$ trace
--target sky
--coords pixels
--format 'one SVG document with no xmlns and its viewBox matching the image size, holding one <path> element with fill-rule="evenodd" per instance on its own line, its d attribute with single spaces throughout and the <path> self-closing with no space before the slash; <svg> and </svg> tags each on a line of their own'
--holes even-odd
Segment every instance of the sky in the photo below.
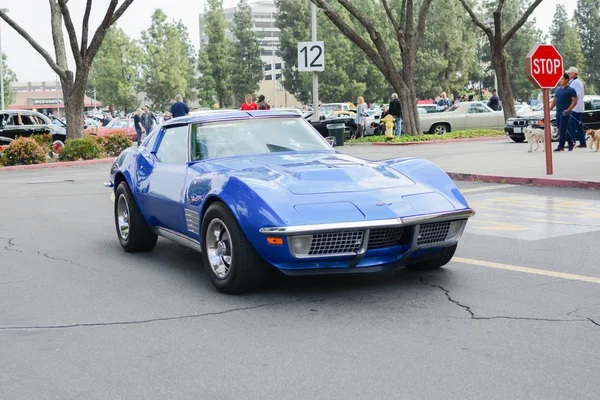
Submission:
<svg viewBox="0 0 600 400">
<path fill-rule="evenodd" d="M 204 9 L 205 0 L 135 0 L 118 22 L 129 37 L 136 39 L 140 37 L 141 32 L 149 27 L 151 15 L 155 9 L 162 8 L 170 19 L 180 20 L 187 26 L 192 42 L 197 50 L 199 42 L 199 33 L 198 16 Z M 53 81 L 57 78 L 55 74 L 45 61 L 27 42 L 2 20 L 0 22 L 2 52 L 6 54 L 9 67 L 17 73 L 18 82 L 26 82 Z M 8 8 L 9 16 L 31 34 L 35 40 L 51 54 L 54 55 L 50 23 L 50 8 L 47 0 L 0 0 L 0 8 Z M 544 0 L 534 13 L 538 27 L 546 32 L 551 24 L 556 4 L 561 3 L 567 5 L 575 0 Z M 90 38 L 103 17 L 110 0 L 94 0 L 90 22 Z M 79 36 L 81 32 L 81 23 L 86 2 L 82 0 L 70 0 L 69 6 L 74 24 Z M 234 7 L 238 0 L 224 0 L 224 7 Z M 67 52 L 70 53 L 70 48 L 67 42 Z M 568 11 L 572 16 L 572 10 Z"/>
</svg>

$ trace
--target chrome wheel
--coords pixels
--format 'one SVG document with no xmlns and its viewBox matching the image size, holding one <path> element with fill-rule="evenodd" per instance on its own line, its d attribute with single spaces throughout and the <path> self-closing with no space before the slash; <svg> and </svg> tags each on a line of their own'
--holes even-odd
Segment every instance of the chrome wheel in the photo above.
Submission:
<svg viewBox="0 0 600 400">
<path fill-rule="evenodd" d="M 120 235 L 123 240 L 127 240 L 129 237 L 129 214 L 130 216 L 129 207 L 127 201 L 124 195 L 120 195 L 118 200 L 117 207 L 117 213 L 118 231 Z"/>
<path fill-rule="evenodd" d="M 207 229 L 205 240 L 207 254 L 211 269 L 217 278 L 226 280 L 231 270 L 233 250 L 231 236 L 229 230 L 222 220 L 215 218 L 210 223 Z"/>
<path fill-rule="evenodd" d="M 447 133 L 447 129 L 445 125 L 437 125 L 434 130 L 434 133 L 438 135 L 442 135 Z"/>
</svg>

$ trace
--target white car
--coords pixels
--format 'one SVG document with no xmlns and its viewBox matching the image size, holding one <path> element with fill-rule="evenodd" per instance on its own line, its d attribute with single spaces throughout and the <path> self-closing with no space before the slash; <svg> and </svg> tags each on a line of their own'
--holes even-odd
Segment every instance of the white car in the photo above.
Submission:
<svg viewBox="0 0 600 400">
<path fill-rule="evenodd" d="M 502 111 L 494 111 L 482 102 L 462 102 L 451 107 L 443 112 L 437 113 L 419 114 L 421 129 L 424 133 L 444 134 L 452 131 L 476 129 L 503 129 L 505 124 L 504 115 Z"/>
</svg>

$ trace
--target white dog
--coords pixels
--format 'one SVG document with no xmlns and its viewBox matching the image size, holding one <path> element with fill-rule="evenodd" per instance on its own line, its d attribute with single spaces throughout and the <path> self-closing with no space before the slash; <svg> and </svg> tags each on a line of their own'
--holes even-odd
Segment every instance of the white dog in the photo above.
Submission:
<svg viewBox="0 0 600 400">
<path fill-rule="evenodd" d="M 542 151 L 544 151 L 544 130 L 539 128 L 534 128 L 530 125 L 522 129 L 529 144 L 529 148 L 528 152 L 532 152 L 533 144 L 537 145 L 534 151 L 537 151 L 541 141 L 542 145 Z"/>
</svg>

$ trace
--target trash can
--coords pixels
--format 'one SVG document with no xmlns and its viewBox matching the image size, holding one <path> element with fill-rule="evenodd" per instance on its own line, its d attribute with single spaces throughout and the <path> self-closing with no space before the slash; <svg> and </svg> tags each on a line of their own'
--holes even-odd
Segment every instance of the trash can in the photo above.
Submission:
<svg viewBox="0 0 600 400">
<path fill-rule="evenodd" d="M 345 128 L 346 128 L 344 123 L 336 123 L 334 124 L 327 124 L 326 127 L 329 133 L 329 136 L 332 136 L 336 138 L 336 146 L 343 146 L 344 144 Z"/>
</svg>

